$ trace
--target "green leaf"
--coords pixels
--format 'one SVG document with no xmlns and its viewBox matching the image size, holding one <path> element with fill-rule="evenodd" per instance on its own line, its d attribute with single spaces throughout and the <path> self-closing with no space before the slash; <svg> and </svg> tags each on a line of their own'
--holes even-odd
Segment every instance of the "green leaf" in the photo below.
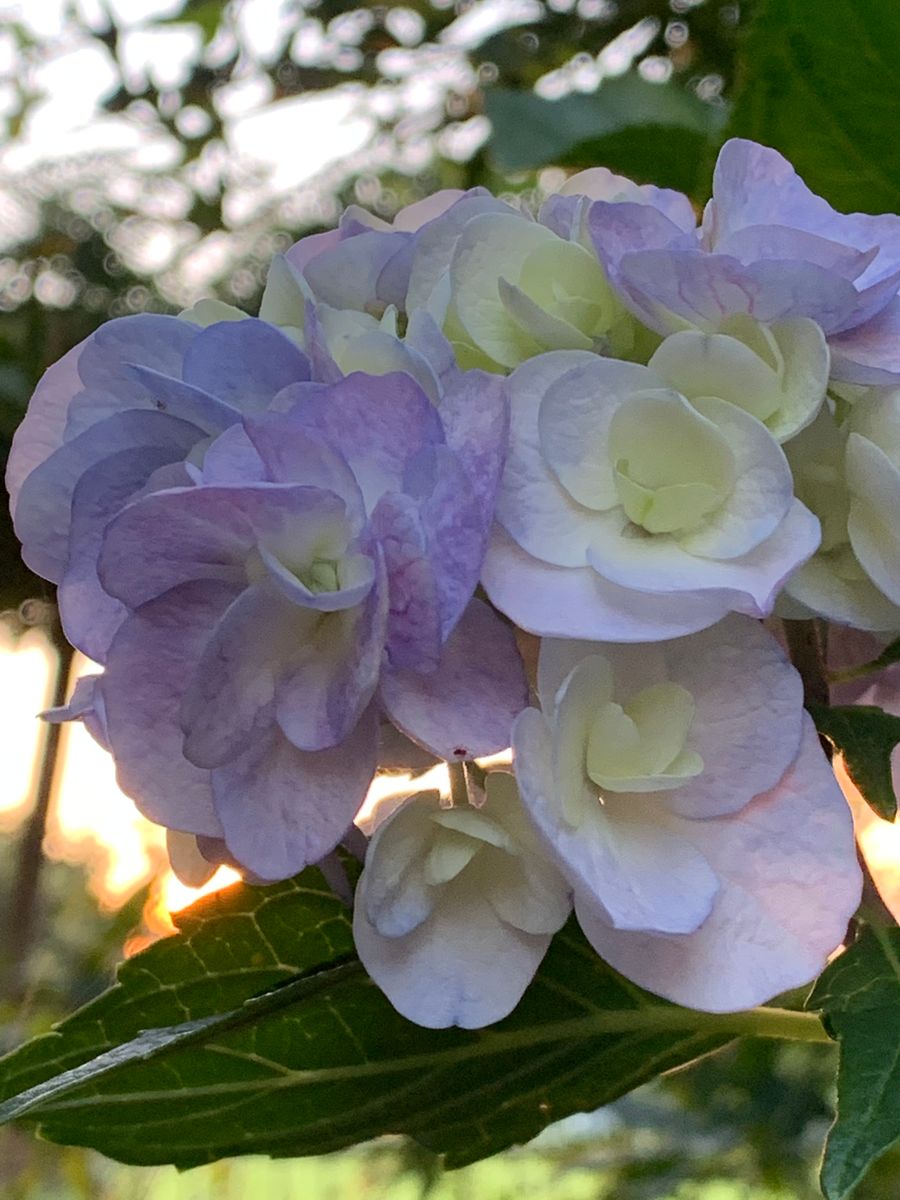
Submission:
<svg viewBox="0 0 900 1200">
<path fill-rule="evenodd" d="M 222 21 L 227 4 L 227 0 L 187 0 L 180 12 L 168 17 L 158 18 L 159 24 L 189 22 L 199 25 L 203 33 L 204 43 L 210 42 L 215 35 Z"/>
<path fill-rule="evenodd" d="M 675 84 L 651 84 L 633 73 L 606 81 L 594 94 L 573 94 L 551 102 L 533 93 L 501 88 L 490 88 L 485 95 L 485 109 L 493 129 L 487 148 L 497 169 L 514 172 L 554 164 L 582 167 L 600 164 L 643 181 L 692 191 L 698 167 L 725 120 L 724 109 L 708 105 Z"/>
<path fill-rule="evenodd" d="M 808 1007 L 824 1011 L 826 1022 L 840 1043 L 838 1078 L 837 1118 L 829 1134 L 821 1176 L 822 1187 L 827 1200 L 841 1200 L 850 1195 L 873 1162 L 900 1138 L 900 929 L 868 928 L 855 944 L 826 969 L 810 996 Z"/>
<path fill-rule="evenodd" d="M 45 1138 L 92 1147 L 125 1162 L 186 1167 L 245 1152 L 285 1156 L 326 1152 L 386 1133 L 405 1133 L 445 1156 L 448 1166 L 462 1165 L 534 1136 L 551 1120 L 606 1103 L 652 1077 L 717 1048 L 744 1029 L 744 1014 L 721 1019 L 675 1007 L 641 992 L 602 963 L 573 926 L 556 938 L 536 980 L 513 1015 L 487 1031 L 426 1030 L 399 1017 L 352 956 L 350 919 L 313 870 L 268 889 L 240 885 L 202 901 L 182 919 L 184 931 L 123 964 L 117 985 L 51 1033 L 24 1046 L 0 1064 L 1 1119 L 36 1119 Z M 808 1021 L 804 1014 L 789 1013 L 786 1019 Z"/>
<path fill-rule="evenodd" d="M 829 739 L 842 757 L 848 774 L 862 796 L 879 817 L 892 822 L 897 815 L 897 801 L 893 785 L 891 766 L 891 753 L 900 740 L 900 719 L 875 706 L 838 706 L 830 707 L 810 705 L 810 711 L 819 732 Z"/>
<path fill-rule="evenodd" d="M 895 85 L 895 50 L 900 41 L 900 5 L 882 0 L 820 0 L 812 8 L 808 0 L 760 0 L 741 52 L 740 83 L 729 132 L 765 143 L 784 153 L 809 185 L 840 209 L 872 212 L 897 211 L 900 194 L 900 157 L 894 151 L 899 112 Z"/>
</svg>

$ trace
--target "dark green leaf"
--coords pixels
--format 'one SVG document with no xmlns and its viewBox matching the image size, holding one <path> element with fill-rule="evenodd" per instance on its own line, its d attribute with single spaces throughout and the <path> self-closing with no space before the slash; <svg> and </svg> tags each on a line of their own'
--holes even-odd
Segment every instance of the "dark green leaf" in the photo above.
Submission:
<svg viewBox="0 0 900 1200">
<path fill-rule="evenodd" d="M 725 110 L 706 104 L 675 84 L 652 84 L 632 73 L 605 82 L 594 94 L 573 94 L 551 102 L 533 93 L 495 87 L 485 93 L 485 109 L 493 128 L 488 152 L 499 169 L 513 171 L 540 167 L 552 163 L 582 166 L 605 165 L 644 180 L 672 186 L 692 187 L 698 162 L 723 123 Z"/>
<path fill-rule="evenodd" d="M 893 821 L 897 813 L 897 800 L 894 791 L 891 768 L 891 753 L 900 740 L 900 719 L 875 706 L 843 706 L 828 707 L 815 705 L 809 707 L 818 730 L 828 738 L 843 758 L 848 775 L 870 807 L 883 819 Z"/>
<path fill-rule="evenodd" d="M 837 1115 L 827 1143 L 821 1178 L 826 1200 L 841 1200 L 850 1195 L 873 1161 L 900 1138 L 900 929 L 866 929 L 860 939 L 825 970 L 809 998 L 808 1007 L 821 1010 L 840 1046 Z"/>
<path fill-rule="evenodd" d="M 894 152 L 898 115 L 895 53 L 900 41 L 900 4 L 885 0 L 823 0 L 811 7 L 809 0 L 759 0 L 741 55 L 743 64 L 730 132 L 773 146 L 787 156 L 807 183 L 840 209 L 873 212 L 896 211 L 900 197 L 900 156 Z"/>
<path fill-rule="evenodd" d="M 0 1067 L 6 1120 L 28 1115 L 51 1140 L 93 1147 L 127 1162 L 187 1166 L 245 1152 L 285 1156 L 326 1152 L 388 1132 L 406 1133 L 459 1166 L 531 1137 L 553 1119 L 606 1103 L 642 1082 L 720 1046 L 737 1031 L 726 1020 L 683 1010 L 648 996 L 604 966 L 574 927 L 557 936 L 537 979 L 514 1014 L 488 1031 L 424 1030 L 400 1018 L 350 955 L 351 937 L 347 914 L 325 890 L 316 872 L 273 888 L 238 887 L 203 901 L 183 919 L 185 931 L 125 963 L 116 987 L 49 1034 L 9 1056 Z"/>
</svg>

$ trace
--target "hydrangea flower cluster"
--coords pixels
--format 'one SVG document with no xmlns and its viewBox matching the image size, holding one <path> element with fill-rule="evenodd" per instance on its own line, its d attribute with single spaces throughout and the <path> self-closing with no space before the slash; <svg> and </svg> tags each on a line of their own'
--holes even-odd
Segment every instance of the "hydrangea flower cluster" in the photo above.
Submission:
<svg viewBox="0 0 900 1200">
<path fill-rule="evenodd" d="M 737 139 L 723 147 L 700 224 L 687 197 L 592 169 L 574 176 L 533 215 L 479 190 L 437 193 L 386 222 L 350 207 L 335 231 L 303 239 L 272 263 L 258 318 L 209 299 L 176 317 L 140 315 L 109 322 L 46 372 L 16 437 L 6 479 L 26 563 L 57 586 L 61 618 L 70 642 L 103 666 L 54 718 L 80 718 L 112 752 L 123 791 L 205 862 L 233 861 L 255 880 L 278 880 L 325 859 L 348 838 L 376 772 L 449 761 L 457 775 L 452 802 L 432 791 L 410 795 L 374 828 L 356 891 L 353 924 L 361 961 L 400 1012 L 425 1026 L 485 1026 L 512 1011 L 571 911 L 596 952 L 627 977 L 664 997 L 708 1012 L 747 1008 L 812 979 L 841 941 L 861 890 L 848 809 L 804 707 L 802 681 L 763 620 L 813 616 L 881 635 L 900 625 L 900 217 L 839 214 L 813 195 L 776 151 Z M 513 747 L 512 763 L 486 773 L 467 764 Z"/>
</svg>

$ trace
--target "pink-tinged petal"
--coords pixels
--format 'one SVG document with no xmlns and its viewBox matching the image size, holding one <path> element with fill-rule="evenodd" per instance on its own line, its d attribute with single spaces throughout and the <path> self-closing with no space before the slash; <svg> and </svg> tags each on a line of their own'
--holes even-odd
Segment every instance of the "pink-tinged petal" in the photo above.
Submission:
<svg viewBox="0 0 900 1200">
<path fill-rule="evenodd" d="M 657 795 L 609 795 L 586 810 L 584 820 L 573 826 L 565 819 L 553 768 L 553 738 L 545 718 L 535 709 L 526 709 L 516 721 L 513 740 L 516 777 L 524 803 L 536 827 L 548 856 L 572 887 L 580 920 L 582 910 L 620 930 L 653 930 L 670 934 L 692 932 L 708 917 L 720 886 L 703 853 L 686 838 Z"/>
<path fill-rule="evenodd" d="M 402 490 L 406 464 L 428 446 L 442 443 L 445 439 L 439 416 L 430 400 L 410 376 L 399 373 L 375 377 L 356 372 L 333 386 L 297 395 L 299 403 L 291 411 L 291 417 L 304 427 L 324 439 L 339 451 L 348 463 L 362 490 L 368 512 L 372 510 L 386 491 Z"/>
<path fill-rule="evenodd" d="M 669 597 L 671 603 L 680 604 L 683 597 L 706 594 L 729 609 L 757 617 L 770 615 L 777 595 L 790 575 L 816 551 L 820 540 L 819 521 L 796 499 L 784 519 L 772 535 L 747 554 L 735 559 L 717 560 L 688 554 L 669 534 L 643 538 L 623 536 L 627 520 L 623 514 L 613 513 L 598 520 L 588 557 L 594 569 L 604 578 L 622 587 Z"/>
<path fill-rule="evenodd" d="M 200 331 L 185 355 L 182 375 L 185 382 L 212 395 L 240 412 L 250 412 L 268 407 L 275 395 L 285 387 L 310 378 L 309 360 L 289 337 L 265 322 L 250 318 L 239 322 L 221 322 Z"/>
<path fill-rule="evenodd" d="M 772 322 L 795 317 L 807 317 L 816 321 L 826 333 L 840 328 L 857 305 L 857 293 L 853 283 L 816 265 L 797 261 L 761 260 L 745 266 L 733 257 L 696 251 L 650 250 L 626 255 L 618 265 L 617 284 L 640 317 L 661 334 L 676 332 L 687 322 L 712 333 L 731 315 L 746 314 L 761 322 Z"/>
<path fill-rule="evenodd" d="M 339 497 L 320 489 L 303 486 L 264 484 L 238 487 L 210 486 L 154 493 L 130 505 L 108 526 L 99 562 L 99 575 L 106 590 L 133 608 L 172 587 L 194 578 L 217 579 L 237 585 L 246 583 L 245 562 L 250 551 L 259 541 L 276 548 L 280 541 L 297 542 L 298 537 L 312 538 L 322 523 L 342 520 L 346 509 Z"/>
<path fill-rule="evenodd" d="M 486 529 L 493 516 L 498 488 L 506 455 L 510 423 L 506 381 L 501 377 L 478 370 L 472 370 L 459 375 L 449 382 L 438 406 L 448 445 L 458 456 L 469 477 L 471 490 L 479 505 Z"/>
<path fill-rule="evenodd" d="M 102 688 L 106 707 L 109 739 L 116 762 L 118 784 L 150 820 L 174 829 L 217 837 L 223 832 L 214 811 L 209 772 L 195 766 L 184 757 L 180 710 L 182 698 L 211 631 L 235 596 L 235 589 L 213 582 L 194 582 L 170 591 L 146 605 L 126 620 L 110 647 Z"/>
<path fill-rule="evenodd" d="M 386 670 L 382 677 L 380 695 L 385 711 L 402 732 L 438 756 L 451 761 L 478 757 L 498 752 L 509 746 L 513 721 L 528 702 L 528 684 L 512 630 L 486 604 L 473 599 L 446 645 L 436 670 L 427 675 L 408 670 Z"/>
<path fill-rule="evenodd" d="M 379 554 L 375 562 L 377 575 L 365 599 L 354 608 L 322 615 L 311 635 L 299 638 L 295 634 L 280 656 L 282 664 L 275 691 L 275 716 L 284 734 L 299 750 L 315 751 L 336 745 L 350 734 L 373 695 L 381 672 L 387 628 L 388 610 L 388 588 L 383 560 Z"/>
<path fill-rule="evenodd" d="M 427 308 L 429 300 L 442 278 L 446 276 L 455 245 L 467 222 L 480 215 L 488 213 L 514 214 L 514 209 L 480 189 L 474 189 L 463 196 L 438 217 L 427 223 L 416 235 L 416 246 L 412 264 L 405 306 L 407 311 Z"/>
<path fill-rule="evenodd" d="M 875 316 L 851 330 L 833 335 L 829 340 L 832 352 L 832 376 L 838 380 L 863 385 L 896 386 L 900 377 L 900 299 L 894 299 Z"/>
<path fill-rule="evenodd" d="M 490 195 L 485 189 L 474 189 L 467 193 L 463 189 L 446 188 L 438 191 L 420 200 L 405 206 L 398 211 L 393 220 L 393 228 L 401 231 L 416 232 L 426 224 L 440 216 L 465 195 Z"/>
<path fill-rule="evenodd" d="M 695 713 L 687 745 L 704 759 L 703 773 L 666 795 L 667 806 L 682 816 L 704 818 L 735 812 L 756 796 L 774 787 L 796 756 L 800 745 L 803 716 L 803 691 L 801 679 L 774 638 L 757 621 L 734 614 L 713 627 L 688 638 L 668 642 L 663 646 L 668 664 L 668 678 L 688 689 L 694 697 Z"/>
<path fill-rule="evenodd" d="M 602 166 L 583 170 L 568 178 L 561 189 L 562 197 L 583 196 L 595 201 L 604 201 L 618 204 L 631 203 L 652 207 L 662 213 L 685 233 L 694 233 L 697 222 L 693 206 L 687 196 L 676 190 L 649 185 L 637 185 L 627 177 L 619 175 Z"/>
<path fill-rule="evenodd" d="M 298 750 L 272 722 L 240 757 L 212 772 L 215 806 L 229 851 L 242 865 L 264 880 L 286 879 L 325 856 L 339 844 L 361 805 L 374 774 L 377 731 L 374 713 L 366 712 L 346 739 L 332 748 L 311 752 Z"/>
<path fill-rule="evenodd" d="M 482 582 L 493 604 L 528 632 L 544 637 L 570 637 L 628 642 L 654 641 L 689 634 L 719 621 L 729 610 L 729 604 L 720 594 L 699 592 L 657 596 L 619 586 L 599 576 L 592 568 L 559 567 L 542 562 L 523 551 L 500 527 L 495 525 L 482 571 Z"/>
<path fill-rule="evenodd" d="M 579 910 L 579 920 L 589 941 L 609 964 L 638 984 L 679 1004 L 705 1011 L 737 1011 L 763 1003 L 783 992 L 807 983 L 821 972 L 830 953 L 840 944 L 861 896 L 861 875 L 856 861 L 851 815 L 821 748 L 811 721 L 807 717 L 800 754 L 779 784 L 736 814 L 706 821 L 682 821 L 681 830 L 709 860 L 722 883 L 710 916 L 694 934 L 661 937 L 615 930 L 586 908 Z"/>
<path fill-rule="evenodd" d="M 285 257 L 297 270 L 302 271 L 311 260 L 318 255 L 340 244 L 341 240 L 341 233 L 339 229 L 334 229 L 317 234 L 310 235 L 299 240 L 286 251 Z"/>
<path fill-rule="evenodd" d="M 448 883 L 430 917 L 403 937 L 387 937 L 379 933 L 366 917 L 367 885 L 365 870 L 357 889 L 354 913 L 354 935 L 356 949 L 367 971 L 401 1015 L 428 1028 L 479 1028 L 500 1020 L 516 1007 L 546 953 L 552 935 L 524 933 L 503 921 L 480 891 L 472 894 L 464 877 Z"/>
<path fill-rule="evenodd" d="M 195 426 L 158 412 L 130 411 L 116 414 L 95 425 L 71 441 L 63 443 L 53 454 L 30 473 L 19 491 L 15 523 L 16 533 L 23 545 L 23 558 L 33 571 L 56 582 L 61 578 L 68 558 L 72 500 L 74 490 L 85 472 L 111 455 L 145 446 L 148 451 L 148 467 L 143 482 L 160 463 L 160 450 L 171 462 L 185 458 L 204 432 Z"/>
<path fill-rule="evenodd" d="M 303 267 L 303 274 L 316 299 L 337 308 L 364 311 L 379 298 L 378 287 L 379 276 L 393 257 L 402 251 L 409 238 L 408 233 L 371 231 L 344 238 L 308 260 Z M 293 262 L 292 251 L 286 256 Z"/>
<path fill-rule="evenodd" d="M 24 418 L 14 434 L 6 469 L 5 483 L 10 496 L 11 513 L 15 515 L 19 491 L 26 477 L 41 463 L 57 450 L 64 440 L 69 405 L 72 398 L 83 387 L 78 372 L 78 362 L 87 342 L 82 342 L 67 353 L 44 373 L 31 398 Z"/>
<path fill-rule="evenodd" d="M 370 529 L 382 548 L 388 580 L 389 604 L 387 631 L 387 653 L 390 664 L 398 669 L 407 668 L 426 672 L 434 669 L 440 657 L 442 644 L 440 607 L 436 581 L 428 551 L 427 537 L 416 500 L 403 493 L 390 491 L 382 497 L 372 515 Z"/>
</svg>

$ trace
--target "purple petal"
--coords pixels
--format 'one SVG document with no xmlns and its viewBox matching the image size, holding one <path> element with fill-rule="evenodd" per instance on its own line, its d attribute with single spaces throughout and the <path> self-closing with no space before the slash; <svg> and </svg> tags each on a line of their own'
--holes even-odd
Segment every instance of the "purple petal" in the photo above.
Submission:
<svg viewBox="0 0 900 1200">
<path fill-rule="evenodd" d="M 715 330 L 725 317 L 744 313 L 759 321 L 770 322 L 796 317 L 809 317 L 821 325 L 825 332 L 839 328 L 856 306 L 858 293 L 851 282 L 811 263 L 762 260 L 746 266 L 728 256 L 685 251 L 650 250 L 626 255 L 619 264 L 616 281 L 643 319 L 660 332 L 669 333 L 682 326 L 673 317 L 685 319 L 705 330 Z"/>
<path fill-rule="evenodd" d="M 832 374 L 837 380 L 864 385 L 896 386 L 900 372 L 900 299 L 895 299 L 874 317 L 852 330 L 834 335 L 829 340 L 832 351 Z"/>
<path fill-rule="evenodd" d="M 216 808 L 229 850 L 241 864 L 265 880 L 288 878 L 330 852 L 339 843 L 361 805 L 374 774 L 377 733 L 375 716 L 370 710 L 359 721 L 348 738 L 332 748 L 311 752 L 296 749 L 273 723 L 238 759 L 212 772 Z"/>
<path fill-rule="evenodd" d="M 30 401 L 24 418 L 14 434 L 6 470 L 6 486 L 10 496 L 11 514 L 15 515 L 19 492 L 26 477 L 41 463 L 57 450 L 64 440 L 69 403 L 82 386 L 78 370 L 79 359 L 87 343 L 83 341 L 48 369 L 41 378 Z"/>
<path fill-rule="evenodd" d="M 116 761 L 118 783 L 150 820 L 174 829 L 217 837 L 222 834 L 213 806 L 209 772 L 196 767 L 184 757 L 180 711 L 182 699 L 210 633 L 235 596 L 235 589 L 216 582 L 191 583 L 174 589 L 145 605 L 124 622 L 110 648 L 103 683 L 110 743 Z"/>
<path fill-rule="evenodd" d="M 588 223 L 594 247 L 600 260 L 608 270 L 613 272 L 625 254 L 671 248 L 689 249 L 694 243 L 693 238 L 654 206 L 637 203 L 596 201 L 589 208 Z"/>
<path fill-rule="evenodd" d="M 270 413 L 257 417 L 248 417 L 245 421 L 246 431 L 266 469 L 268 479 L 278 483 L 303 484 L 327 490 L 341 497 L 358 520 L 364 519 L 364 502 L 358 483 L 345 458 L 322 438 L 302 425 L 295 414 Z"/>
<path fill-rule="evenodd" d="M 486 527 L 492 519 L 500 480 L 505 460 L 509 429 L 509 403 L 505 379 L 495 375 L 474 370 L 462 374 L 450 384 L 441 400 L 439 409 L 448 445 L 458 456 L 469 475 L 472 491 L 479 504 Z"/>
<path fill-rule="evenodd" d="M 267 323 L 251 318 L 241 321 L 220 322 L 200 331 L 184 358 L 183 381 L 216 397 L 241 413 L 267 408 L 275 395 L 286 386 L 310 379 L 309 361 L 304 353 L 285 335 Z"/>
<path fill-rule="evenodd" d="M 373 302 L 380 299 L 378 288 L 379 278 L 390 260 L 403 249 L 410 236 L 406 233 L 371 231 L 344 239 L 308 260 L 303 269 L 303 273 L 317 300 L 337 308 L 366 311 Z"/>
<path fill-rule="evenodd" d="M 337 246 L 341 241 L 341 232 L 337 229 L 332 229 L 319 234 L 310 235 L 301 239 L 290 247 L 285 254 L 285 258 L 297 269 L 302 271 L 313 258 L 327 250 Z"/>
<path fill-rule="evenodd" d="M 408 670 L 386 670 L 382 679 L 381 698 L 386 712 L 403 733 L 439 757 L 454 761 L 495 753 L 509 746 L 513 721 L 528 702 L 528 685 L 512 629 L 483 602 L 473 599 L 446 645 L 438 668 L 427 676 Z"/>
<path fill-rule="evenodd" d="M 779 224 L 810 232 L 863 251 L 878 248 L 879 254 L 859 281 L 866 285 L 900 267 L 900 218 L 894 215 L 843 214 L 836 211 L 823 199 L 811 192 L 788 161 L 773 149 L 742 139 L 730 139 L 721 149 L 714 173 L 712 202 L 704 219 L 704 231 L 714 244 L 729 234 L 746 226 Z"/>
<path fill-rule="evenodd" d="M 426 671 L 434 669 L 440 657 L 442 643 L 439 599 L 434 573 L 428 553 L 428 544 L 417 502 L 404 493 L 390 492 L 382 497 L 372 515 L 370 527 L 383 550 L 390 595 L 386 645 L 389 662 L 396 667 Z"/>
<path fill-rule="evenodd" d="M 317 615 L 298 610 L 270 587 L 258 585 L 242 590 L 218 620 L 199 657 L 181 703 L 180 716 L 184 739 L 184 755 L 197 766 L 209 769 L 234 760 L 249 742 L 262 735 L 271 723 L 271 711 L 282 655 L 300 639 L 309 639 Z"/>
<path fill-rule="evenodd" d="M 80 479 L 89 468 L 116 453 L 146 446 L 151 450 L 147 475 L 160 464 L 157 449 L 168 452 L 170 462 L 184 459 L 204 433 L 193 425 L 157 412 L 130 411 L 117 414 L 95 425 L 71 441 L 64 443 L 26 478 L 21 488 L 16 509 L 16 533 L 23 545 L 23 558 L 33 571 L 56 582 L 61 578 L 67 561 L 73 493 Z"/>
<path fill-rule="evenodd" d="M 242 586 L 246 584 L 245 564 L 248 554 L 257 543 L 291 539 L 293 527 L 308 524 L 312 516 L 338 518 L 345 510 L 340 498 L 314 487 L 259 484 L 240 487 L 208 486 L 152 494 L 127 507 L 108 527 L 99 561 L 99 573 L 105 589 L 133 609 L 170 588 L 195 578 L 216 579 Z"/>
<path fill-rule="evenodd" d="M 80 720 L 93 738 L 103 749 L 110 751 L 106 717 L 106 712 L 102 689 L 103 675 L 83 675 L 77 680 L 71 696 L 67 704 L 47 710 L 40 714 L 41 718 L 51 724 Z"/>
<path fill-rule="evenodd" d="M 303 750 L 317 750 L 335 745 L 348 736 L 374 693 L 381 672 L 388 620 L 388 589 L 384 564 L 380 557 L 376 561 L 377 576 L 364 601 L 355 608 L 327 614 L 311 635 L 293 639 L 290 645 L 283 648 L 282 665 L 275 692 L 276 718 L 283 732 L 294 745 Z"/>
<path fill-rule="evenodd" d="M 157 469 L 168 464 L 172 454 L 167 448 L 156 446 L 122 450 L 101 460 L 83 474 L 73 493 L 70 550 L 67 567 L 59 588 L 60 615 L 65 633 L 70 642 L 93 660 L 103 662 L 112 637 L 126 614 L 126 608 L 104 590 L 97 575 L 97 563 L 106 527 L 113 518 L 143 487 Z"/>
<path fill-rule="evenodd" d="M 161 374 L 181 378 L 185 355 L 198 335 L 197 327 L 176 317 L 148 314 L 139 314 L 109 321 L 98 329 L 86 342 L 78 364 L 79 375 L 86 391 L 104 394 L 113 399 L 118 409 L 149 406 L 147 390 L 131 368 L 136 365 L 146 366 Z"/>
<path fill-rule="evenodd" d="M 354 372 L 334 386 L 304 393 L 290 414 L 304 427 L 322 436 L 343 455 L 361 487 L 368 511 L 372 511 L 379 498 L 387 491 L 401 490 L 407 462 L 427 446 L 443 443 L 444 435 L 438 413 L 424 392 L 408 375 L 397 373 L 376 377 Z"/>
<path fill-rule="evenodd" d="M 159 410 L 175 417 L 191 422 L 208 433 L 219 433 L 240 420 L 239 410 L 201 389 L 147 367 L 135 366 L 131 369 L 134 376 L 143 384 L 154 407 Z"/>
<path fill-rule="evenodd" d="M 486 549 L 489 520 L 485 519 L 478 497 L 473 493 L 470 478 L 458 457 L 443 445 L 426 450 L 408 466 L 404 490 L 417 501 L 435 583 L 443 640 L 447 637 L 461 616 L 476 587 Z"/>
</svg>

